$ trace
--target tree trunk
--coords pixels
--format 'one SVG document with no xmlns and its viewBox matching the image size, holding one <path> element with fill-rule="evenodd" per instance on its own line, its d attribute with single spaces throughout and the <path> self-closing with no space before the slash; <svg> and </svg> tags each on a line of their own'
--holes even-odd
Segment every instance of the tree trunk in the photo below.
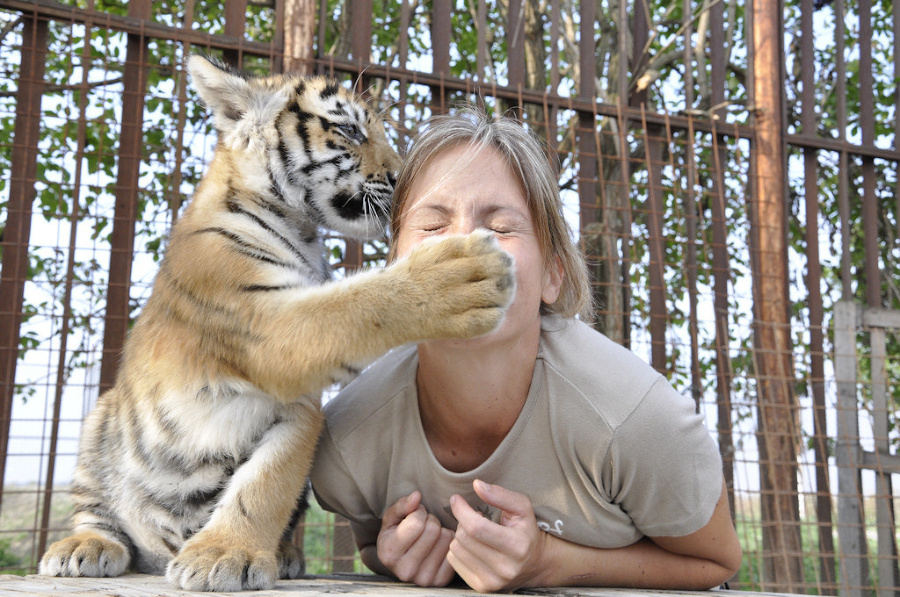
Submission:
<svg viewBox="0 0 900 597">
<path fill-rule="evenodd" d="M 311 74 L 313 70 L 313 44 L 316 21 L 315 16 L 316 4 L 315 0 L 285 0 L 284 7 L 284 49 L 283 72 L 294 72 L 306 75 Z"/>
<path fill-rule="evenodd" d="M 754 302 L 754 353 L 757 373 L 758 431 L 764 560 L 762 590 L 795 593 L 803 590 L 803 564 L 797 493 L 797 408 L 793 391 L 794 379 L 790 330 L 787 260 L 786 178 L 785 141 L 783 135 L 783 94 L 781 24 L 782 7 L 778 0 L 754 0 L 752 7 L 752 50 L 754 121 L 757 132 L 751 178 L 752 190 L 749 207 L 751 223 L 750 241 Z"/>
</svg>

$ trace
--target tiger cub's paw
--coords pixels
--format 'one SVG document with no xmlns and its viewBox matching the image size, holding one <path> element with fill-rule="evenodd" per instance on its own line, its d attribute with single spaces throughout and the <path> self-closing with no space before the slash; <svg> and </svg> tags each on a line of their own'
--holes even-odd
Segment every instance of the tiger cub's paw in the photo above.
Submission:
<svg viewBox="0 0 900 597">
<path fill-rule="evenodd" d="M 70 577 L 112 577 L 121 575 L 129 564 L 130 556 L 126 547 L 119 542 L 92 532 L 81 532 L 52 544 L 41 560 L 38 572 L 43 575 Z"/>
<path fill-rule="evenodd" d="M 426 335 L 433 338 L 468 338 L 486 334 L 499 326 L 515 293 L 515 272 L 513 257 L 501 249 L 491 234 L 481 231 L 464 236 L 450 236 L 434 242 L 423 243 L 410 254 L 406 264 L 411 284 L 407 297 L 415 303 L 410 306 L 410 313 L 420 314 Z"/>
<path fill-rule="evenodd" d="M 294 579 L 302 577 L 305 573 L 305 563 L 304 552 L 299 547 L 295 546 L 289 542 L 283 541 L 280 545 L 278 553 L 279 569 L 279 576 L 283 579 Z"/>
<path fill-rule="evenodd" d="M 166 573 L 167 580 L 181 590 L 206 591 L 224 591 L 261 590 L 271 588 L 278 578 L 279 563 L 275 553 L 240 547 L 240 540 L 231 542 L 204 540 L 202 533 L 185 543 L 180 552 L 169 562 Z"/>
</svg>

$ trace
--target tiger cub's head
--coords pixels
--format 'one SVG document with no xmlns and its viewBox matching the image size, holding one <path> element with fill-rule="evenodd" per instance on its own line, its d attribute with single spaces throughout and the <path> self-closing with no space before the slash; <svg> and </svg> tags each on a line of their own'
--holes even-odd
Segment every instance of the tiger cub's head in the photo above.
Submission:
<svg viewBox="0 0 900 597">
<path fill-rule="evenodd" d="M 244 161 L 259 161 L 259 168 L 248 167 L 254 178 L 269 177 L 256 183 L 263 184 L 299 216 L 349 237 L 364 239 L 376 238 L 384 234 L 397 173 L 402 161 L 387 141 L 383 121 L 358 97 L 335 81 L 322 77 L 304 77 L 296 75 L 247 76 L 196 55 L 190 58 L 188 68 L 195 86 L 204 102 L 212 110 L 221 148 L 238 153 L 241 166 L 249 166 Z"/>
</svg>

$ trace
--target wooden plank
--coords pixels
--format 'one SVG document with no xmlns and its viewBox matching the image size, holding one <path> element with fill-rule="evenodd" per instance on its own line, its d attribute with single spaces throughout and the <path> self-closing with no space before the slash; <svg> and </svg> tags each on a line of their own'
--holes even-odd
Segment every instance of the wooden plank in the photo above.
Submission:
<svg viewBox="0 0 900 597">
<path fill-rule="evenodd" d="M 835 376 L 837 388 L 837 438 L 836 463 L 838 471 L 838 492 L 837 496 L 838 514 L 838 532 L 841 555 L 840 559 L 841 597 L 864 597 L 864 588 L 869 586 L 867 551 L 860 487 L 860 456 L 857 399 L 857 366 L 856 333 L 859 320 L 859 308 L 853 301 L 843 300 L 835 304 L 834 343 Z"/>
<path fill-rule="evenodd" d="M 7 597 L 50 597 L 54 596 L 85 597 L 115 596 L 120 597 L 283 597 L 289 595 L 312 597 L 339 594 L 345 596 L 361 596 L 476 597 L 487 594 L 475 592 L 461 585 L 447 588 L 423 588 L 391 581 L 383 577 L 366 574 L 338 574 L 330 576 L 313 576 L 302 579 L 280 581 L 270 590 L 244 592 L 208 593 L 176 590 L 161 576 L 139 575 L 127 575 L 115 578 L 59 578 L 34 575 L 22 577 L 8 575 L 0 577 L 0 595 Z M 567 597 L 709 597 L 710 592 L 673 591 L 568 587 L 522 590 L 519 594 Z M 783 597 L 784 594 L 723 590 L 715 591 L 716 597 Z"/>
<path fill-rule="evenodd" d="M 862 324 L 866 327 L 896 329 L 900 329 L 900 310 L 892 310 L 875 307 L 869 307 L 864 310 L 862 316 Z"/>
</svg>

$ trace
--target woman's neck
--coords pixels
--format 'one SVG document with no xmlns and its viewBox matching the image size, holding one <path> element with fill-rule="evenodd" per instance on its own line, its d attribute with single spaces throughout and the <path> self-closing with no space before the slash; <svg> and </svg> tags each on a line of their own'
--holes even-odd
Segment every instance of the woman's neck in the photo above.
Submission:
<svg viewBox="0 0 900 597">
<path fill-rule="evenodd" d="M 417 374 L 418 400 L 424 431 L 435 456 L 446 469 L 458 472 L 471 470 L 485 461 L 499 445 L 515 423 L 528 396 L 538 349 L 540 332 L 539 327 L 534 334 L 508 344 L 480 346 L 476 343 L 424 343 L 419 345 L 419 366 Z"/>
</svg>

